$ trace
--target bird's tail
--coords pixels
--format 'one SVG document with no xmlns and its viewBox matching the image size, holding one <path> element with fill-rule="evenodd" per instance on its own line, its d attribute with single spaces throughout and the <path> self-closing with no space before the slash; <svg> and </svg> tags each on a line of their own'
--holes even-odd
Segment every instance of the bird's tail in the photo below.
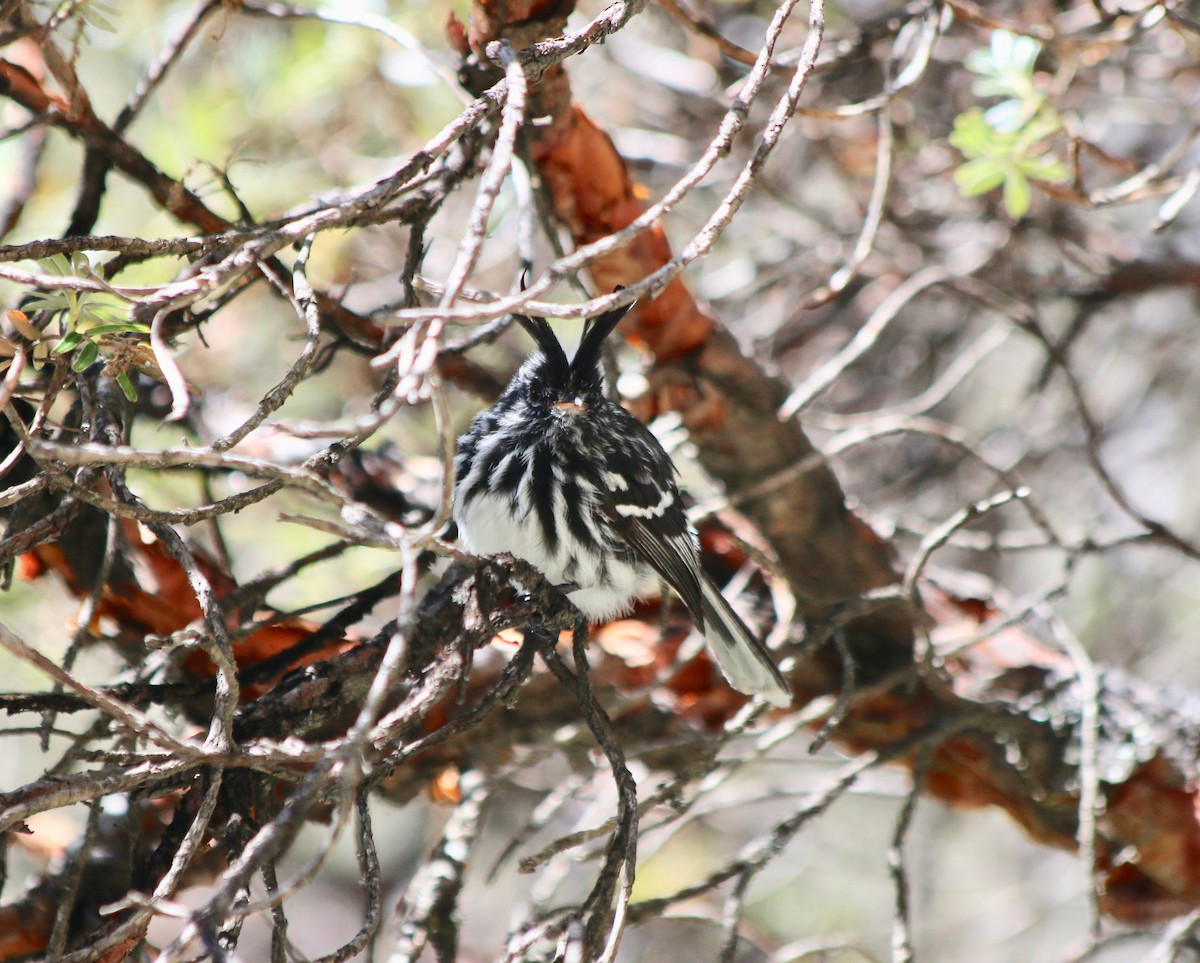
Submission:
<svg viewBox="0 0 1200 963">
<path fill-rule="evenodd" d="M 709 643 L 726 678 L 734 688 L 749 695 L 760 695 L 775 706 L 788 707 L 793 702 L 790 688 L 763 643 L 753 636 L 748 628 L 723 596 L 717 586 L 707 576 L 701 575 L 701 582 L 705 638 Z"/>
</svg>

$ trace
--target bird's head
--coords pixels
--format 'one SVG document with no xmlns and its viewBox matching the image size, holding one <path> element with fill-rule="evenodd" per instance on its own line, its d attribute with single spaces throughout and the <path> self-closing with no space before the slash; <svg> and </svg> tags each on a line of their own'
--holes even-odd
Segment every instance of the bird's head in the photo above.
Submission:
<svg viewBox="0 0 1200 963">
<path fill-rule="evenodd" d="M 579 347 L 570 362 L 549 323 L 543 318 L 515 315 L 516 319 L 535 341 L 539 350 L 523 367 L 521 374 L 527 384 L 531 402 L 570 415 L 582 413 L 603 400 L 603 371 L 601 365 L 601 350 L 604 340 L 633 305 L 625 305 L 586 321 Z"/>
</svg>

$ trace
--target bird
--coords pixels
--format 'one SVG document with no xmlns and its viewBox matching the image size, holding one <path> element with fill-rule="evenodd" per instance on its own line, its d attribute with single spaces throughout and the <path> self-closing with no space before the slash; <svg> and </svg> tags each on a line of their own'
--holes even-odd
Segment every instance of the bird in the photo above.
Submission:
<svg viewBox="0 0 1200 963">
<path fill-rule="evenodd" d="M 513 315 L 537 345 L 492 406 L 478 413 L 457 444 L 452 512 L 464 550 L 479 557 L 507 553 L 527 561 L 564 592 L 579 611 L 594 623 L 626 615 L 636 600 L 652 593 L 665 581 L 684 603 L 697 629 L 706 638 L 728 682 L 739 691 L 785 708 L 792 703 L 790 688 L 764 645 L 747 627 L 702 568 L 697 533 L 686 515 L 672 460 L 653 433 L 630 412 L 606 396 L 601 357 L 604 341 L 633 305 L 625 305 L 588 319 L 571 361 L 546 318 Z"/>
</svg>

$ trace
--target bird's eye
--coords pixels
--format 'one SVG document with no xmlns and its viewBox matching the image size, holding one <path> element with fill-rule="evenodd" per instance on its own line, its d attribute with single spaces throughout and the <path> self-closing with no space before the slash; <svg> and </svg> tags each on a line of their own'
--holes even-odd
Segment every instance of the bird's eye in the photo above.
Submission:
<svg viewBox="0 0 1200 963">
<path fill-rule="evenodd" d="M 528 385 L 528 397 L 531 402 L 538 405 L 549 405 L 558 400 L 558 393 L 553 386 L 543 381 L 535 380 Z"/>
</svg>

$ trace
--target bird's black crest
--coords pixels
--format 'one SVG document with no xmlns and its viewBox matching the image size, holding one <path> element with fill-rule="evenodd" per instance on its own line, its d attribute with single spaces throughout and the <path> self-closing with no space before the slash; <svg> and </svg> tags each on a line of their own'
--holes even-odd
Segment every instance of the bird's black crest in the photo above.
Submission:
<svg viewBox="0 0 1200 963">
<path fill-rule="evenodd" d="M 593 371 L 599 367 L 601 347 L 605 339 L 615 328 L 636 302 L 616 308 L 596 317 L 587 320 L 579 347 L 572 362 L 572 371 L 576 374 Z"/>
<path fill-rule="evenodd" d="M 534 340 L 546 361 L 548 367 L 544 373 L 551 382 L 564 387 L 570 383 L 578 384 L 592 380 L 592 376 L 600 368 L 600 352 L 604 341 L 633 306 L 634 302 L 587 320 L 579 346 L 573 359 L 569 363 L 562 346 L 548 321 L 544 318 L 514 315 L 515 319 Z"/>
<path fill-rule="evenodd" d="M 546 361 L 547 367 L 546 373 L 551 383 L 565 386 L 569 379 L 571 368 L 560 342 L 546 319 L 521 315 L 514 315 L 515 319 L 534 340 Z"/>
</svg>

